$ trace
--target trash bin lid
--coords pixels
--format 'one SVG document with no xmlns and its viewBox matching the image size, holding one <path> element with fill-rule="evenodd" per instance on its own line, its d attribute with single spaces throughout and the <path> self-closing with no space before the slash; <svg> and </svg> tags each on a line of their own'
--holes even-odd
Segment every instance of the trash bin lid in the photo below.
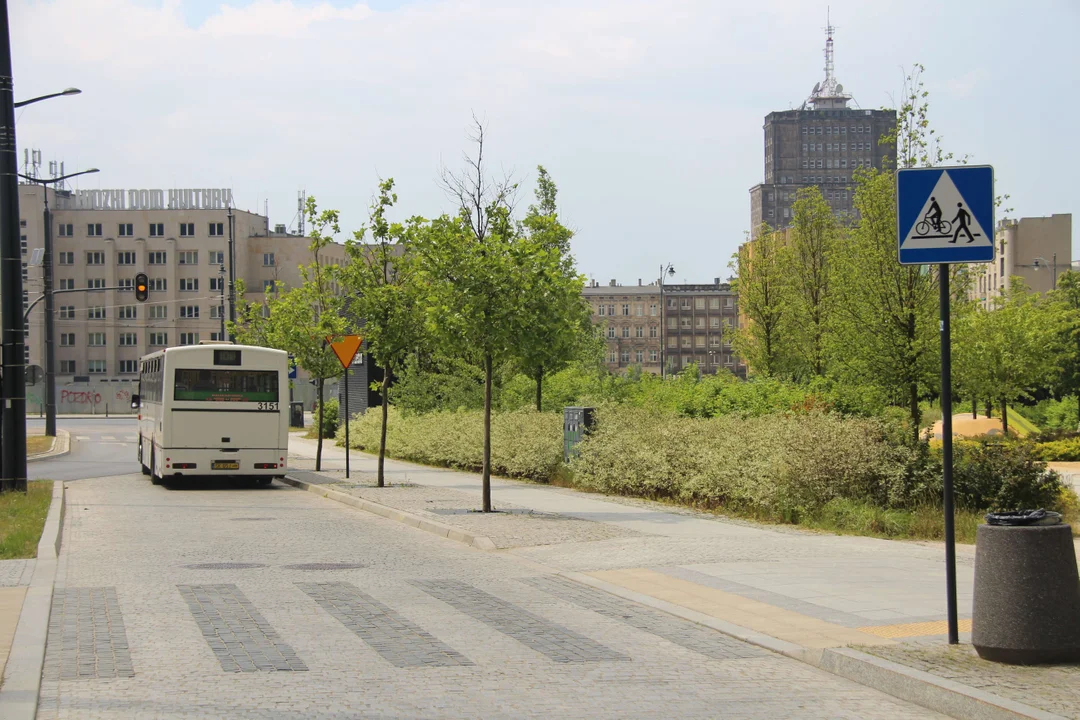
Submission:
<svg viewBox="0 0 1080 720">
<path fill-rule="evenodd" d="M 1053 525 L 1061 523 L 1061 513 L 1040 509 L 1034 510 L 1027 510 L 1005 511 L 990 513 L 985 516 L 987 524 L 998 526 L 1022 526 Z"/>
</svg>

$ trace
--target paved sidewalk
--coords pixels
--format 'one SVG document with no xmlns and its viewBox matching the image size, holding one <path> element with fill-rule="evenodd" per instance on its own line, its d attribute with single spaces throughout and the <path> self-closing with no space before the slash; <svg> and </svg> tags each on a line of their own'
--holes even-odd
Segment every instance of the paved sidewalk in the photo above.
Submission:
<svg viewBox="0 0 1080 720">
<path fill-rule="evenodd" d="M 911 668 L 934 673 L 906 648 L 946 648 L 944 552 L 942 543 L 907 542 L 809 532 L 794 527 L 762 525 L 636 499 L 616 498 L 525 482 L 492 478 L 492 496 L 495 507 L 517 511 L 504 514 L 467 513 L 479 506 L 480 478 L 477 474 L 429 467 L 388 459 L 385 468 L 390 488 L 371 488 L 377 458 L 353 450 L 348 493 L 449 524 L 467 519 L 470 533 L 500 537 L 497 546 L 513 554 L 565 572 L 580 573 L 611 588 L 634 593 L 812 650 L 855 646 Z M 1080 718 L 1080 671 L 1049 675 L 1037 669 L 1006 697 L 1067 716 Z M 970 642 L 974 546 L 957 546 L 961 643 Z M 545 542 L 538 542 L 536 517 L 551 515 L 622 532 L 619 536 L 603 538 L 600 529 L 555 533 Z M 323 449 L 324 480 L 343 488 L 344 449 L 326 443 Z M 290 468 L 311 468 L 316 443 L 293 434 L 290 439 Z M 1064 682 L 1072 688 L 1053 703 L 1046 701 L 1038 688 Z M 942 674 L 963 684 L 967 676 Z M 984 683 L 971 683 L 972 687 L 995 691 Z"/>
<path fill-rule="evenodd" d="M 0 560 L 0 679 L 2 677 L 20 615 L 23 602 L 33 571 L 35 561 L 31 559 L 20 559 L 18 560 Z"/>
</svg>

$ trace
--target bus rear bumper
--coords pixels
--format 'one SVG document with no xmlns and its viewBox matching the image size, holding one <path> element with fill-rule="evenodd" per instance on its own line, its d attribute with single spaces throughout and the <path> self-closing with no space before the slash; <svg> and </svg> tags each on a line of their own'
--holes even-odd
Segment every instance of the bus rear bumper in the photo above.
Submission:
<svg viewBox="0 0 1080 720">
<path fill-rule="evenodd" d="M 287 451 L 283 449 L 250 449 L 231 452 L 209 449 L 173 448 L 161 450 L 160 472 L 162 476 L 232 477 L 237 476 L 274 477 L 282 477 L 288 472 L 287 461 Z"/>
</svg>

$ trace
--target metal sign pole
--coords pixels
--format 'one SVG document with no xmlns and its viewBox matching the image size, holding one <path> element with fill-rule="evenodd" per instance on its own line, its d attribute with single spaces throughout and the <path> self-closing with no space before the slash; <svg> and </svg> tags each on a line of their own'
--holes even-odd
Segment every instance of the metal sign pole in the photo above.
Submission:
<svg viewBox="0 0 1080 720">
<path fill-rule="evenodd" d="M 344 382 L 345 388 L 345 397 L 344 401 L 345 411 L 345 438 L 346 442 L 345 475 L 346 479 L 350 479 L 350 455 L 349 432 L 349 396 L 350 392 L 349 383 L 349 376 L 350 370 L 347 366 L 345 370 Z"/>
<path fill-rule="evenodd" d="M 941 367 L 942 448 L 943 452 L 943 494 L 946 567 L 948 633 L 950 644 L 958 644 L 958 628 L 953 493 L 953 474 L 951 368 L 949 263 L 941 263 L 939 267 Z"/>
</svg>

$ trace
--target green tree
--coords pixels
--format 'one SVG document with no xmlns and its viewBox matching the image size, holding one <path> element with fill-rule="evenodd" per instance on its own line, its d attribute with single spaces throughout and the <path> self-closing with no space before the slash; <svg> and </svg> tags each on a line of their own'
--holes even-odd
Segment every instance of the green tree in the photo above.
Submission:
<svg viewBox="0 0 1080 720">
<path fill-rule="evenodd" d="M 1080 273 L 1070 270 L 1059 276 L 1056 290 L 1051 293 L 1052 300 L 1059 304 L 1061 322 L 1057 336 L 1058 364 L 1061 369 L 1054 385 L 1060 395 L 1075 395 L 1078 402 L 1078 417 L 1080 417 Z"/>
<path fill-rule="evenodd" d="M 742 245 L 736 257 L 736 286 L 740 311 L 746 316 L 747 323 L 737 331 L 734 344 L 736 352 L 746 361 L 752 373 L 767 376 L 779 375 L 782 367 L 781 327 L 784 323 L 787 295 L 784 276 L 786 249 L 782 233 L 774 231 L 766 224 L 762 224 L 756 238 Z"/>
<path fill-rule="evenodd" d="M 1059 371 L 1055 342 L 1061 330 L 1062 320 L 1061 306 L 1030 292 L 1019 278 L 1013 278 L 1005 295 L 995 298 L 992 310 L 977 309 L 961 327 L 963 332 L 957 338 L 956 353 L 963 369 L 977 367 L 976 378 L 984 397 L 992 398 L 1000 403 L 1004 431 L 1008 431 L 1007 404 L 1021 398 L 1030 398 L 1033 390 L 1051 381 Z"/>
<path fill-rule="evenodd" d="M 368 226 L 354 233 L 354 238 L 346 247 L 350 263 L 340 274 L 342 287 L 348 297 L 348 314 L 362 322 L 362 331 L 368 354 L 384 373 L 381 389 L 382 423 L 378 461 L 377 482 L 379 487 L 384 487 L 384 465 L 390 389 L 397 371 L 403 367 L 408 357 L 418 349 L 423 337 L 424 321 L 417 259 L 411 251 L 414 239 L 423 231 L 423 218 L 412 218 L 406 223 L 389 222 L 385 214 L 397 201 L 397 195 L 393 192 L 394 182 L 392 178 L 380 183 L 378 196 L 371 206 Z M 372 243 L 364 243 L 369 229 Z"/>
<path fill-rule="evenodd" d="M 536 204 L 529 207 L 520 231 L 522 239 L 533 244 L 530 254 L 532 266 L 524 277 L 524 285 L 521 289 L 522 302 L 516 346 L 516 364 L 535 384 L 535 407 L 538 412 L 542 411 L 543 384 L 545 376 L 558 372 L 572 362 L 593 338 L 590 307 L 583 296 L 584 277 L 577 273 L 569 242 L 574 234 L 559 221 L 556 204 L 557 190 L 555 183 L 543 166 L 538 166 L 538 178 L 535 192 Z"/>
<path fill-rule="evenodd" d="M 435 342 L 444 353 L 462 357 L 482 367 L 484 376 L 483 461 L 482 465 L 483 511 L 490 512 L 491 424 L 493 370 L 514 359 L 523 310 L 522 289 L 538 251 L 538 244 L 520 236 L 511 217 L 512 201 L 516 186 L 508 181 L 494 182 L 486 177 L 484 127 L 475 120 L 475 133 L 471 138 L 476 146 L 476 155 L 467 157 L 468 168 L 460 175 L 445 170 L 443 177 L 445 188 L 460 206 L 456 216 L 441 216 L 426 226 L 418 244 L 427 292 L 428 327 Z"/>
<path fill-rule="evenodd" d="M 788 249 L 783 258 L 787 295 L 782 334 L 790 347 L 794 374 L 802 378 L 813 376 L 824 377 L 828 366 L 828 336 L 832 310 L 831 282 L 833 254 L 840 232 L 839 221 L 815 185 L 798 191 L 792 210 L 794 217 L 789 234 Z"/>
<path fill-rule="evenodd" d="M 325 381 L 341 375 L 342 369 L 340 363 L 328 344 L 326 338 L 336 339 L 346 334 L 350 328 L 345 316 L 343 298 L 336 288 L 340 267 L 321 252 L 334 241 L 334 237 L 339 231 L 338 210 L 318 211 L 314 196 L 307 198 L 305 210 L 310 230 L 312 262 L 300 267 L 302 283 L 296 288 L 277 286 L 265 296 L 265 304 L 249 302 L 240 295 L 236 323 L 230 323 L 230 335 L 242 343 L 278 348 L 294 354 L 297 363 L 315 380 L 318 399 L 317 426 L 320 430 L 317 443 L 316 470 L 321 470 L 323 414 Z"/>
</svg>

